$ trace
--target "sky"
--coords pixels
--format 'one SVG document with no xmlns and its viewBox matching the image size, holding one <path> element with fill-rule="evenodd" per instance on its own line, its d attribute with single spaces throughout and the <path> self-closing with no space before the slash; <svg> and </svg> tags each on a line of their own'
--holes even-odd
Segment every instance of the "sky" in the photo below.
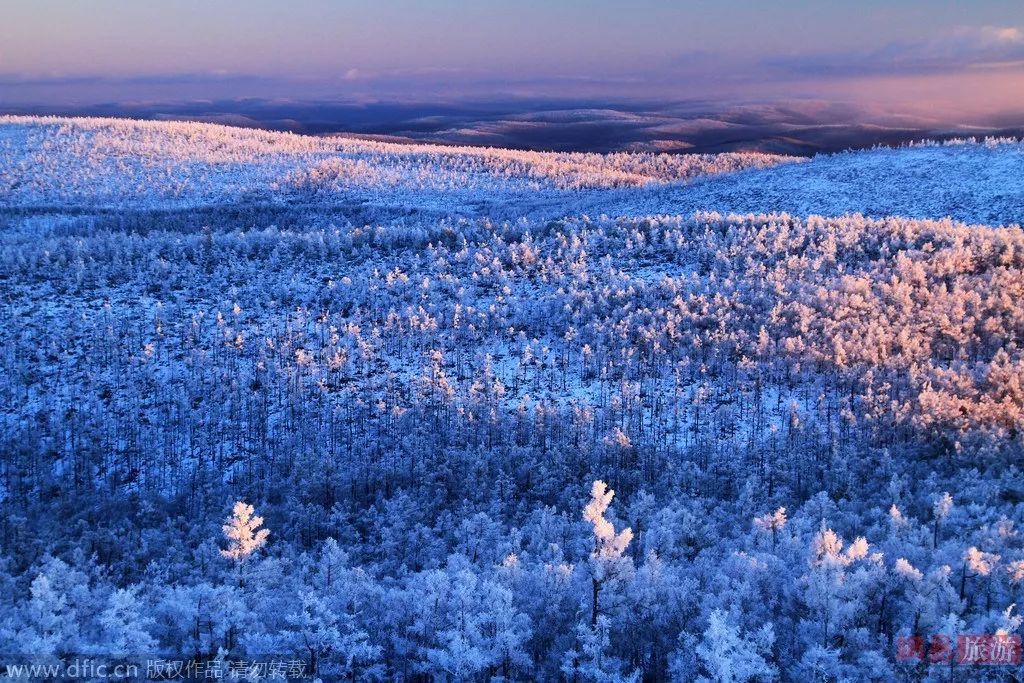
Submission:
<svg viewBox="0 0 1024 683">
<path fill-rule="evenodd" d="M 1019 0 L 682 0 L 657 2 L 653 0 L 370 0 L 232 0 L 0 0 L 0 105 L 61 104 L 252 97 L 365 101 L 448 101 L 518 97 L 576 97 L 610 101 L 717 99 L 750 101 L 795 98 L 884 103 L 910 111 L 947 107 L 958 112 L 1024 110 L 1024 3 Z"/>
</svg>

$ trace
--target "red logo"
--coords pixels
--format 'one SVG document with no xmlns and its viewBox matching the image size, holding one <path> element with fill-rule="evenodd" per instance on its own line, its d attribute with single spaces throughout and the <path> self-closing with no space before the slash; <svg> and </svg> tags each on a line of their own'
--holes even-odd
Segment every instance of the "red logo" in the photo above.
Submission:
<svg viewBox="0 0 1024 683">
<path fill-rule="evenodd" d="M 897 637 L 896 642 L 896 660 L 919 662 L 927 658 L 928 663 L 949 663 L 952 658 L 952 650 L 951 639 L 944 635 L 932 635 L 927 640 L 922 636 L 913 636 Z"/>
<path fill-rule="evenodd" d="M 1022 639 L 1020 635 L 998 634 L 983 634 L 979 635 L 961 635 L 956 639 L 955 662 L 960 665 L 1019 665 L 1022 660 Z M 902 662 L 919 662 L 926 661 L 931 664 L 949 663 L 954 661 L 954 652 L 950 637 L 943 635 L 933 635 L 927 638 L 923 636 L 905 636 L 896 638 L 896 660 Z"/>
</svg>

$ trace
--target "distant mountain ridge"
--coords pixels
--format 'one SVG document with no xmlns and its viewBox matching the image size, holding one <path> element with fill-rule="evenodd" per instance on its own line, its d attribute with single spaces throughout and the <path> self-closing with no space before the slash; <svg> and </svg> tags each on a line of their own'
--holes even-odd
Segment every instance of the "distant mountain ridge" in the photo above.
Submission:
<svg viewBox="0 0 1024 683">
<path fill-rule="evenodd" d="M 326 204 L 358 202 L 472 214 L 479 203 L 500 204 L 562 203 L 582 193 L 688 181 L 700 176 L 795 162 L 798 158 L 752 153 L 709 155 L 546 153 L 490 148 L 400 144 L 348 138 L 306 136 L 201 123 L 155 122 L 102 119 L 0 117 L 0 189 L 10 207 L 166 208 L 250 201 L 300 201 Z"/>
<path fill-rule="evenodd" d="M 2 117 L 0 121 L 0 208 L 23 210 L 163 210 L 250 205 L 362 212 L 372 218 L 375 211 L 412 211 L 455 216 L 486 216 L 505 219 L 523 216 L 690 214 L 698 210 L 731 213 L 785 212 L 800 216 L 855 214 L 958 220 L 997 225 L 1024 221 L 1024 144 L 1015 139 L 967 140 L 821 155 L 812 159 L 746 152 L 711 155 L 631 153 L 550 153 L 491 148 L 404 144 L 352 138 L 307 136 L 202 123 L 133 121 L 118 119 Z"/>
</svg>

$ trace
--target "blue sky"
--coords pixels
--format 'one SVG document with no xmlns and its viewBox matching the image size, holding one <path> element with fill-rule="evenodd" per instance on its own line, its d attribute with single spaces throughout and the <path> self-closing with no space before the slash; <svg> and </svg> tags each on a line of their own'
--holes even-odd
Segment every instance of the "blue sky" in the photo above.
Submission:
<svg viewBox="0 0 1024 683">
<path fill-rule="evenodd" d="M 1024 4 L 1017 0 L 857 0 L 810 1 L 682 0 L 676 2 L 589 0 L 479 0 L 475 2 L 390 0 L 368 2 L 313 0 L 227 2 L 223 0 L 160 2 L 153 0 L 6 0 L 0 30 L 0 95 L 11 102 L 104 100 L 228 96 L 376 99 L 451 99 L 496 96 L 580 96 L 611 99 L 650 98 L 677 100 L 704 97 L 764 98 L 772 96 L 861 99 L 972 100 L 980 107 L 1011 108 L 1024 101 Z"/>
</svg>

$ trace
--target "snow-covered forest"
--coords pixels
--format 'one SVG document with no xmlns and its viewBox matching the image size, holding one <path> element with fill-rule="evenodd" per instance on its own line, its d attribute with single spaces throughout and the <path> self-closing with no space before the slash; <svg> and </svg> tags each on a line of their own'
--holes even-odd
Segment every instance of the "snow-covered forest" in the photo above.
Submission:
<svg viewBox="0 0 1024 683">
<path fill-rule="evenodd" d="M 0 118 L 0 600 L 0 652 L 43 660 L 85 654 L 125 662 L 160 655 L 208 661 L 294 658 L 323 681 L 1017 681 L 1019 666 L 937 664 L 896 657 L 900 638 L 1022 633 L 1024 588 L 1024 306 L 1024 145 L 1011 139 L 871 150 L 806 160 L 766 155 L 559 154 L 390 144 L 185 124 Z"/>
</svg>

